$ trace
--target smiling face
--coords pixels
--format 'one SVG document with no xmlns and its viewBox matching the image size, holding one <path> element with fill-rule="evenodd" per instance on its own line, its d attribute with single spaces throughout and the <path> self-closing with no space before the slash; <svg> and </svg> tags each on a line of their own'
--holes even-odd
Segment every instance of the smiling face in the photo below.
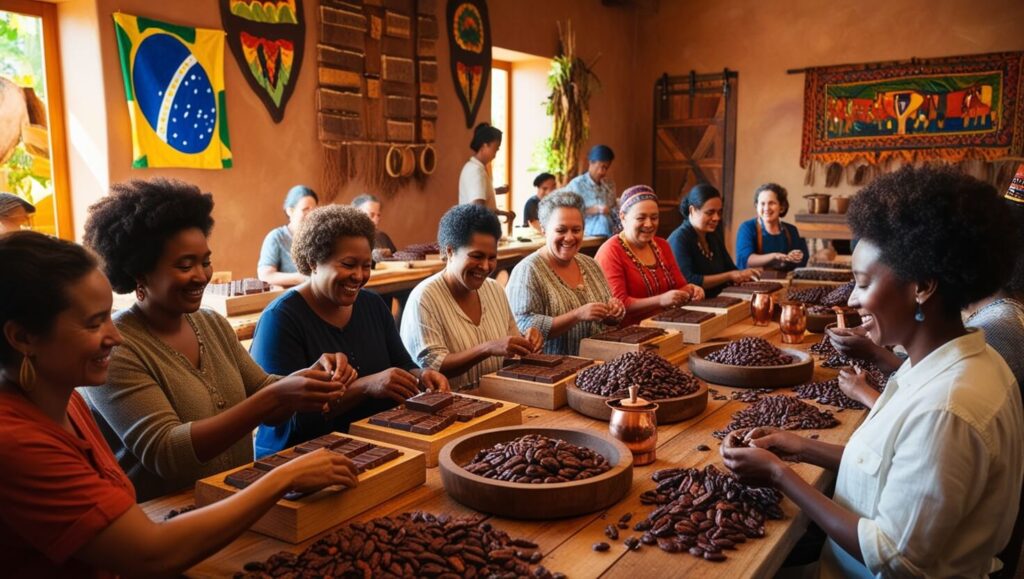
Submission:
<svg viewBox="0 0 1024 579">
<path fill-rule="evenodd" d="M 32 338 L 32 354 L 39 379 L 47 384 L 70 387 L 106 384 L 111 352 L 122 340 L 111 319 L 112 289 L 107 279 L 100 270 L 95 269 L 65 289 L 70 306 L 57 315 L 54 325 L 49 334 Z"/>
<path fill-rule="evenodd" d="M 650 200 L 644 200 L 636 203 L 629 208 L 628 212 L 624 214 L 620 213 L 620 218 L 623 223 L 623 232 L 630 243 L 636 245 L 642 245 L 652 242 L 657 230 L 659 219 L 659 208 L 657 202 Z"/>
<path fill-rule="evenodd" d="M 451 278 L 470 291 L 475 291 L 480 288 L 491 273 L 496 269 L 497 261 L 497 239 L 491 235 L 480 233 L 474 233 L 466 246 L 457 249 L 447 248 L 447 255 L 446 270 Z"/>
<path fill-rule="evenodd" d="M 382 216 L 381 209 L 381 203 L 377 202 L 369 201 L 360 205 L 358 209 L 368 216 L 373 223 L 375 227 L 379 227 L 380 221 Z"/>
<path fill-rule="evenodd" d="M 292 207 L 285 210 L 289 218 L 289 227 L 293 232 L 297 232 L 303 221 L 308 214 L 316 208 L 318 204 L 315 198 L 307 195 L 303 197 Z"/>
<path fill-rule="evenodd" d="M 691 224 L 695 229 L 704 233 L 714 232 L 717 228 L 722 218 L 723 205 L 721 197 L 714 197 L 707 200 L 701 208 L 689 206 L 689 220 Z"/>
<path fill-rule="evenodd" d="M 361 288 L 369 281 L 372 265 L 372 249 L 366 237 L 347 236 L 336 239 L 334 252 L 326 261 L 317 264 L 311 273 L 310 282 L 315 295 L 326 297 L 335 305 L 340 307 L 351 306 L 355 301 Z"/>
<path fill-rule="evenodd" d="M 858 310 L 862 319 L 862 325 L 871 339 L 878 345 L 907 345 L 917 325 L 914 319 L 916 308 L 916 283 L 901 280 L 889 266 L 882 262 L 880 247 L 863 238 L 857 245 L 852 258 L 852 267 L 855 280 L 855 286 L 848 301 L 849 306 Z"/>
<path fill-rule="evenodd" d="M 776 193 L 770 190 L 764 190 L 758 193 L 756 203 L 756 212 L 763 222 L 775 224 L 781 219 L 782 206 Z"/>
<path fill-rule="evenodd" d="M 588 172 L 592 180 L 596 183 L 601 183 L 607 175 L 610 169 L 611 163 L 610 161 L 590 161 L 588 168 Z"/>
<path fill-rule="evenodd" d="M 152 272 L 145 275 L 142 282 L 147 300 L 152 300 L 153 304 L 168 312 L 182 314 L 196 312 L 200 307 L 204 291 L 212 275 L 211 254 L 207 238 L 199 228 L 190 228 L 178 232 L 165 242 L 163 252 Z"/>
<path fill-rule="evenodd" d="M 572 208 L 559 207 L 552 212 L 543 228 L 545 239 L 545 245 L 550 255 L 560 262 L 567 263 L 573 259 L 578 251 L 580 242 L 583 238 L 584 226 L 583 216 L 578 209 Z"/>
</svg>

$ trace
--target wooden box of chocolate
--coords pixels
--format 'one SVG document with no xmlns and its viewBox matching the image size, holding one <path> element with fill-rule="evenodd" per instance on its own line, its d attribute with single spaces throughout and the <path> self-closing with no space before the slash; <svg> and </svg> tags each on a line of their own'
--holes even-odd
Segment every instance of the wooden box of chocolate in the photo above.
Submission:
<svg viewBox="0 0 1024 579">
<path fill-rule="evenodd" d="M 797 286 L 841 286 L 853 280 L 852 269 L 835 267 L 805 267 L 794 270 L 792 278 L 792 285 Z"/>
<path fill-rule="evenodd" d="M 640 325 L 646 327 L 657 327 L 680 332 L 685 343 L 695 344 L 708 341 L 723 332 L 728 325 L 727 314 L 723 312 L 714 312 L 695 310 L 684 307 L 670 309 L 642 321 Z"/>
<path fill-rule="evenodd" d="M 270 285 L 255 278 L 248 278 L 241 280 L 234 280 L 224 283 L 211 283 L 206 286 L 202 301 L 202 306 L 213 310 L 225 317 L 262 311 L 272 301 L 283 293 L 283 289 L 271 289 Z"/>
<path fill-rule="evenodd" d="M 522 409 L 518 404 L 461 394 L 439 393 L 430 392 L 408 399 L 404 405 L 353 423 L 349 429 L 352 434 L 417 450 L 424 454 L 427 468 L 437 466 L 439 451 L 446 443 L 467 433 L 505 426 L 522 425 Z"/>
<path fill-rule="evenodd" d="M 583 339 L 580 346 L 580 356 L 601 361 L 607 361 L 612 360 L 627 352 L 652 351 L 666 358 L 683 349 L 684 345 L 682 336 L 679 331 L 634 325 L 608 331 Z"/>
<path fill-rule="evenodd" d="M 326 435 L 247 465 L 197 481 L 195 489 L 195 504 L 201 507 L 228 497 L 251 484 L 271 470 L 302 454 L 323 448 L 346 455 L 353 461 L 359 470 L 357 486 L 351 489 L 331 487 L 307 496 L 287 496 L 280 500 L 261 518 L 253 525 L 252 529 L 269 536 L 293 543 L 299 543 L 402 493 L 426 483 L 425 457 L 422 452 L 386 442 L 371 440 L 357 436 L 333 433 Z"/>
<path fill-rule="evenodd" d="M 720 296 L 692 302 L 685 305 L 686 309 L 716 313 L 724 313 L 726 317 L 726 322 L 728 326 L 738 323 L 750 317 L 750 309 L 749 302 L 737 297 L 725 296 Z"/>
<path fill-rule="evenodd" d="M 734 297 L 742 299 L 748 303 L 751 299 L 754 292 L 768 292 L 772 297 L 774 302 L 777 303 L 783 300 L 785 296 L 785 289 L 786 285 L 778 281 L 758 281 L 756 282 L 747 282 L 735 285 L 725 287 L 720 294 L 720 296 Z"/>
<path fill-rule="evenodd" d="M 565 389 L 574 379 L 576 374 L 582 369 L 593 364 L 592 360 L 579 357 L 535 354 L 515 360 L 510 360 L 502 370 L 482 377 L 478 388 L 474 392 L 482 396 L 513 402 L 527 406 L 551 410 L 555 410 L 567 404 Z"/>
</svg>

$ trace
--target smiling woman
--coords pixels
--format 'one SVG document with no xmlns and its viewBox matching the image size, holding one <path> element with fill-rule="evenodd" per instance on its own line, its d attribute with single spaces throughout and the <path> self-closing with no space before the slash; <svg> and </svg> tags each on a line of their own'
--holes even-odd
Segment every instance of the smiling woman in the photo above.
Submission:
<svg viewBox="0 0 1024 579">
<path fill-rule="evenodd" d="M 101 426 L 123 469 L 133 481 L 141 502 L 192 485 L 196 480 L 249 462 L 254 458 L 249 433 L 263 422 L 279 423 L 298 410 L 318 410 L 341 395 L 355 375 L 343 354 L 325 354 L 310 367 L 284 377 L 266 374 L 244 350 L 225 319 L 211 311 L 199 309 L 212 269 L 208 237 L 212 228 L 213 197 L 184 182 L 155 179 L 114 185 L 110 195 L 91 207 L 84 240 L 103 258 L 104 270 L 118 293 L 135 292 L 137 303 L 115 315 L 115 324 L 126 342 L 114 352 L 108 384 L 87 391 L 86 397 L 102 419 Z"/>
</svg>

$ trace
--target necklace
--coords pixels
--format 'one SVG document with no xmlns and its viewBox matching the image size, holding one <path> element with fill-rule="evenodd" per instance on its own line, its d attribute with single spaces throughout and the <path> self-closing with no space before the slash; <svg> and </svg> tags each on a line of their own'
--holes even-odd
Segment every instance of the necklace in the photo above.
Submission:
<svg viewBox="0 0 1024 579">
<path fill-rule="evenodd" d="M 649 245 L 655 257 L 655 264 L 651 266 L 644 265 L 629 247 L 629 243 L 626 241 L 624 233 L 620 233 L 617 238 L 625 252 L 639 272 L 647 293 L 647 297 L 651 297 L 662 294 L 661 283 L 656 271 L 660 268 L 666 281 L 666 287 L 665 291 L 672 288 L 672 282 L 673 278 L 662 257 L 658 245 L 650 241 Z M 650 281 L 648 278 L 648 270 L 650 270 Z"/>
<path fill-rule="evenodd" d="M 698 234 L 697 241 L 698 247 L 702 255 L 709 261 L 711 261 L 715 253 L 711 250 L 710 245 L 707 241 L 706 236 L 703 240 Z"/>
</svg>

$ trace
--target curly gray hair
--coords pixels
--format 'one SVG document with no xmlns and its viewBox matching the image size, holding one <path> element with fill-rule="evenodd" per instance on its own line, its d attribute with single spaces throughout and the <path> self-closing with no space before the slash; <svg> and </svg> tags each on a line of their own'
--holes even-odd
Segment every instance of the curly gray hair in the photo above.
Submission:
<svg viewBox="0 0 1024 579">
<path fill-rule="evenodd" d="M 546 227 L 547 222 L 550 217 L 556 210 L 561 208 L 570 209 L 577 209 L 583 216 L 585 209 L 584 202 L 581 196 L 574 192 L 567 190 L 557 190 L 547 195 L 540 201 L 538 209 L 538 219 L 543 227 Z"/>
</svg>

